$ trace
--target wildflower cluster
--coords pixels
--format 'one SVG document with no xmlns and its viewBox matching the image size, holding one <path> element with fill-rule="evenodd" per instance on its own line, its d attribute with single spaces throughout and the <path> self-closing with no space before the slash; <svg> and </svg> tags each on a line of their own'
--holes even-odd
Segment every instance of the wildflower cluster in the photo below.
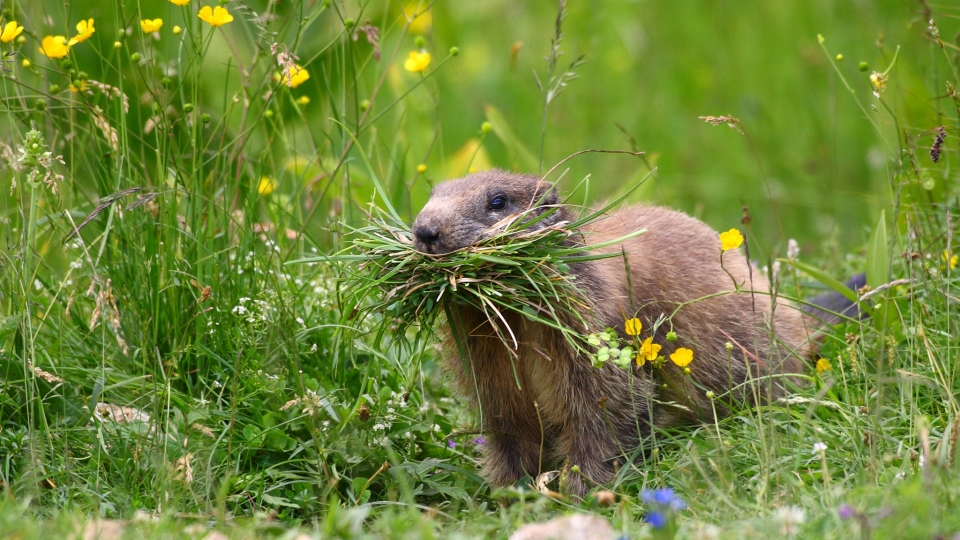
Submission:
<svg viewBox="0 0 960 540">
<path fill-rule="evenodd" d="M 643 366 L 648 362 L 657 367 L 662 367 L 667 358 L 660 354 L 663 346 L 654 342 L 654 334 L 642 339 L 643 323 L 637 318 L 630 318 L 624 322 L 624 333 L 633 339 L 633 343 L 624 345 L 618 336 L 617 329 L 609 328 L 602 332 L 589 334 L 586 338 L 587 343 L 596 348 L 591 357 L 592 366 L 601 369 L 608 360 L 623 369 L 628 369 L 633 360 L 637 366 Z M 679 347 L 668 357 L 674 364 L 683 369 L 685 373 L 689 373 L 688 365 L 692 362 L 694 354 L 692 349 Z M 667 342 L 674 342 L 678 339 L 675 332 L 671 331 L 666 334 Z"/>
</svg>

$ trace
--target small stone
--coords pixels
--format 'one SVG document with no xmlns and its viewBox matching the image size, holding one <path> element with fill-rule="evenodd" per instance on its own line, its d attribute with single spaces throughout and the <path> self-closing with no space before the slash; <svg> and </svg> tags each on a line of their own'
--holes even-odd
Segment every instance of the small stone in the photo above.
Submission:
<svg viewBox="0 0 960 540">
<path fill-rule="evenodd" d="M 613 529 L 605 519 L 590 515 L 578 514 L 552 520 L 545 523 L 528 524 L 519 528 L 510 536 L 510 540 L 611 540 L 616 537 Z"/>
</svg>

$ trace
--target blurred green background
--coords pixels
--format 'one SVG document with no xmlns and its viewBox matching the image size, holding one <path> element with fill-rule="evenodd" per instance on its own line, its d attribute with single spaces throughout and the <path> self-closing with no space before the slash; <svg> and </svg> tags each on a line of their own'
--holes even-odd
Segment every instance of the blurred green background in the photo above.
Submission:
<svg viewBox="0 0 960 540">
<path fill-rule="evenodd" d="M 915 71 L 943 53 L 927 38 L 924 4 L 900 1 L 633 1 L 569 2 L 561 68 L 583 53 L 586 62 L 548 111 L 543 168 L 582 149 L 629 149 L 628 135 L 659 171 L 633 198 L 680 208 L 723 230 L 739 224 L 742 202 L 750 208 L 754 230 L 767 254 L 793 237 L 811 251 L 834 239 L 843 250 L 861 246 L 880 211 L 893 199 L 883 154 L 896 155 L 898 145 L 890 115 L 873 112 L 869 73 L 886 70 L 898 45 L 904 46 L 883 98 L 892 111 L 914 118 L 913 130 L 928 130 L 944 123 L 941 114 L 953 114 L 937 73 Z M 310 24 L 297 44 L 293 29 L 279 30 L 276 40 L 289 43 L 314 76 L 295 92 L 310 97 L 305 123 L 291 122 L 295 133 L 286 141 L 300 156 L 336 161 L 343 142 L 326 146 L 336 130 L 330 119 L 346 114 L 348 124 L 361 114 L 361 103 L 371 96 L 399 39 L 405 40 L 384 79 L 389 90 L 377 94 L 370 117 L 379 117 L 362 139 L 386 175 L 397 174 L 398 200 L 410 218 L 428 197 L 430 184 L 463 174 L 472 155 L 474 168 L 493 166 L 535 173 L 544 103 L 533 72 L 543 78 L 557 11 L 556 2 L 457 2 L 440 0 L 433 4 L 429 20 L 419 19 L 403 37 L 399 3 L 335 3 Z M 88 47 L 75 51 L 94 79 L 100 54 L 109 55 L 119 26 L 136 27 L 136 19 L 117 24 L 117 8 L 97 0 L 79 0 L 67 5 L 48 2 L 18 6 L 36 20 L 48 18 L 54 32 L 92 14 L 101 30 L 92 38 L 101 54 Z M 206 106 L 220 110 L 238 84 L 235 57 L 249 55 L 255 24 L 231 25 L 215 36 L 204 69 Z M 589 200 L 596 201 L 631 186 L 649 170 L 644 162 L 628 156 L 589 154 L 571 160 L 561 185 L 568 192 L 590 175 Z M 434 57 L 428 73 L 439 67 L 453 45 L 461 51 L 397 103 L 419 78 L 401 66 L 418 33 Z M 347 63 L 337 41 L 347 17 L 380 28 L 384 58 L 375 62 L 363 33 L 352 42 Z M 831 55 L 844 54 L 839 66 L 869 113 L 884 125 L 879 134 L 847 91 L 816 40 L 822 33 Z M 140 2 L 137 18 L 163 17 L 166 25 L 182 24 L 183 11 L 170 2 Z M 960 9 L 942 6 L 941 33 L 947 43 L 956 44 Z M 697 117 L 731 115 L 740 119 L 750 140 L 727 128 L 710 126 Z M 248 23 L 267 8 L 263 1 L 228 3 Z M 502 118 L 477 150 L 481 123 L 497 112 Z M 497 136 L 503 126 L 514 133 L 533 161 Z M 176 42 L 165 37 L 154 44 L 158 55 L 177 58 Z M 926 107 L 904 112 L 905 95 Z M 415 173 L 419 162 L 427 165 L 426 181 Z M 270 144 L 262 140 L 249 143 L 248 150 Z M 283 15 L 291 7 L 280 3 L 276 8 Z M 858 71 L 859 62 L 867 62 L 869 71 Z M 241 121 L 234 110 L 233 127 Z"/>
<path fill-rule="evenodd" d="M 866 61 L 872 70 L 885 71 L 898 44 L 913 53 L 940 54 L 939 49 L 925 44 L 922 4 L 909 2 L 739 1 L 651 1 L 570 2 L 562 62 L 586 53 L 586 63 L 576 71 L 581 74 L 551 106 L 545 152 L 547 166 L 582 148 L 630 148 L 615 123 L 620 123 L 659 168 L 656 180 L 640 194 L 644 199 L 682 209 L 723 230 L 738 224 L 742 201 L 749 206 L 755 229 L 769 246 L 790 236 L 809 243 L 835 235 L 847 248 L 865 241 L 865 228 L 891 200 L 883 154 L 884 142 L 843 87 L 817 42 L 817 34 L 824 35 L 831 54 L 843 53 L 841 67 L 864 104 L 875 103 L 866 73 L 857 71 L 858 62 Z M 435 17 L 438 45 L 459 44 L 463 57 L 440 76 L 441 113 L 445 149 L 456 148 L 475 133 L 487 105 L 499 108 L 531 151 L 538 147 L 542 101 L 531 72 L 544 72 L 556 4 L 552 2 L 490 2 L 438 2 Z M 597 194 L 610 194 L 637 177 L 638 162 L 628 157 L 593 154 L 569 162 L 571 184 L 590 173 Z M 940 103 L 923 86 L 930 74 L 908 71 L 919 63 L 903 54 L 891 73 L 891 87 L 883 97 L 896 108 L 903 93 L 918 93 L 929 105 L 927 129 L 936 126 L 936 110 L 951 114 L 949 100 Z M 697 118 L 706 115 L 733 115 L 741 120 L 757 153 L 732 129 L 710 126 Z M 516 166 L 505 146 L 494 140 L 484 144 L 494 165 Z M 953 40 L 958 28 L 941 28 L 945 40 Z M 511 46 L 523 42 L 515 62 L 511 64 Z M 892 129 L 887 144 L 897 145 Z M 760 166 L 769 181 L 769 197 Z"/>
</svg>

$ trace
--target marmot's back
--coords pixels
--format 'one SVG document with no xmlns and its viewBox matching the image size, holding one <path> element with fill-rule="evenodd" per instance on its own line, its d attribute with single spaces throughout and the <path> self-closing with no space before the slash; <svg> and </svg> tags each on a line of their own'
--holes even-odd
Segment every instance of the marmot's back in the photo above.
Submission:
<svg viewBox="0 0 960 540">
<path fill-rule="evenodd" d="M 619 329 L 623 335 L 623 317 L 635 315 L 646 325 L 674 313 L 672 328 L 679 338 L 675 343 L 662 338 L 671 327 L 668 322 L 658 331 L 661 353 L 668 357 L 678 346 L 694 350 L 695 360 L 690 366 L 690 376 L 699 385 L 720 395 L 746 380 L 748 365 L 754 376 L 781 373 L 800 373 L 804 359 L 810 356 L 807 321 L 795 306 L 782 301 L 773 309 L 765 278 L 755 273 L 751 276 L 747 260 L 740 250 L 723 251 L 722 267 L 719 235 L 702 222 L 681 212 L 657 206 L 639 205 L 620 209 L 604 219 L 592 223 L 582 229 L 587 245 L 603 243 L 642 229 L 647 232 L 619 244 L 605 248 L 600 252 L 626 252 L 631 275 L 632 299 L 627 285 L 626 270 L 622 256 L 595 261 L 585 268 L 577 268 L 578 277 L 585 274 L 582 285 L 601 310 L 604 324 Z M 694 413 L 710 415 L 711 407 L 702 390 L 688 392 L 671 392 L 661 400 L 684 403 L 694 409 Z M 668 361 L 662 369 L 676 383 L 683 380 L 681 370 Z M 771 381 L 778 394 L 783 381 Z M 734 344 L 734 351 L 726 351 L 726 343 Z M 750 389 L 745 387 L 736 395 L 742 395 Z"/>
</svg>

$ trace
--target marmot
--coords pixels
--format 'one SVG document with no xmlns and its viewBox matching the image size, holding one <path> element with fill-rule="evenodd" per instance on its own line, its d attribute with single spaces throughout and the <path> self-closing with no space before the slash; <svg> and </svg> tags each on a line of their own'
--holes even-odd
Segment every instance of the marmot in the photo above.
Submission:
<svg viewBox="0 0 960 540">
<path fill-rule="evenodd" d="M 579 230 L 586 248 L 646 228 L 645 233 L 599 251 L 626 253 L 631 273 L 629 283 L 622 256 L 569 265 L 576 285 L 593 305 L 589 317 L 599 331 L 612 326 L 626 340 L 625 321 L 636 316 L 642 322 L 644 339 L 660 315 L 669 316 L 682 302 L 707 297 L 682 307 L 671 320 L 677 341 L 667 341 L 665 325 L 652 338 L 666 358 L 680 346 L 695 351 L 688 374 L 668 360 L 658 367 L 633 363 L 630 372 L 609 363 L 599 369 L 567 343 L 559 331 L 514 315 L 506 317 L 520 345 L 514 360 L 482 312 L 466 306 L 454 304 L 444 332 L 443 360 L 462 394 L 482 409 L 483 473 L 490 483 L 499 487 L 565 464 L 579 466 L 580 474 L 569 474 L 569 491 L 580 498 L 593 486 L 613 479 L 616 459 L 622 465 L 652 428 L 713 418 L 714 410 L 723 415 L 730 399 L 769 400 L 782 396 L 785 375 L 801 373 L 816 346 L 809 336 L 819 324 L 785 301 L 773 305 L 763 277 L 749 274 L 749 263 L 740 250 L 725 251 L 721 268 L 719 235 L 704 223 L 681 212 L 647 204 L 621 208 Z M 438 184 L 412 226 L 416 249 L 427 254 L 445 254 L 471 245 L 493 225 L 538 203 L 532 214 L 540 215 L 544 208 L 557 208 L 536 227 L 575 221 L 573 211 L 560 205 L 555 186 L 539 177 L 493 170 Z M 469 350 L 469 358 L 461 359 L 453 334 L 457 331 Z M 741 292 L 713 295 L 734 290 L 733 278 L 741 285 Z M 706 392 L 726 396 L 711 403 Z"/>
</svg>

